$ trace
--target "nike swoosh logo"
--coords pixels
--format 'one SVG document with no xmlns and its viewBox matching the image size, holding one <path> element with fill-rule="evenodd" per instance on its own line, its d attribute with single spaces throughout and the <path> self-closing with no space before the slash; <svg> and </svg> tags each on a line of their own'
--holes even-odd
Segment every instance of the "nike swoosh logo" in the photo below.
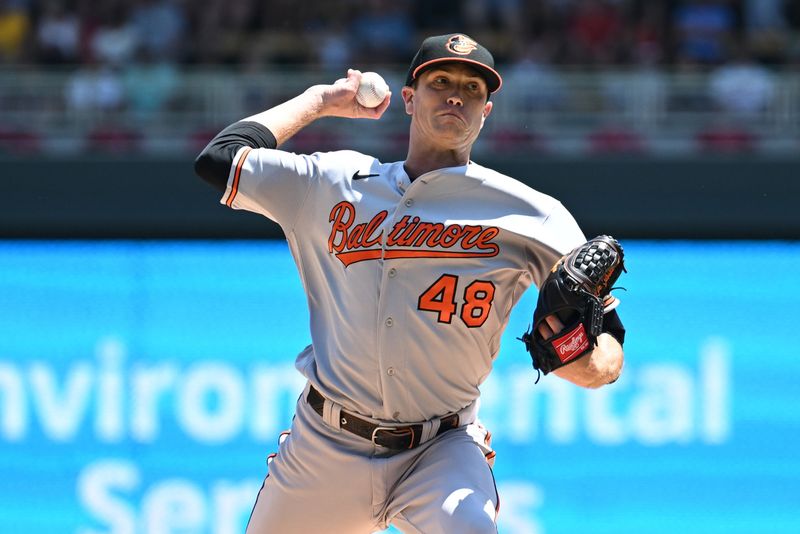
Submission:
<svg viewBox="0 0 800 534">
<path fill-rule="evenodd" d="M 379 176 L 379 174 L 360 174 L 358 170 L 352 175 L 352 180 L 360 180 L 371 177 Z"/>
</svg>

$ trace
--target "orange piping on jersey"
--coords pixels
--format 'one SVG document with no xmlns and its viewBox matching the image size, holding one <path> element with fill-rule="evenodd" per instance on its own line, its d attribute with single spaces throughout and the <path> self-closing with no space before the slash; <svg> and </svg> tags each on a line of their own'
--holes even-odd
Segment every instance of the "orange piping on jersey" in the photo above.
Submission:
<svg viewBox="0 0 800 534">
<path fill-rule="evenodd" d="M 251 147 L 247 147 L 243 152 L 237 164 L 230 193 L 228 198 L 225 203 L 228 207 L 232 207 L 233 202 L 238 192 L 239 183 L 241 174 L 242 167 L 249 153 L 252 149 Z"/>
</svg>

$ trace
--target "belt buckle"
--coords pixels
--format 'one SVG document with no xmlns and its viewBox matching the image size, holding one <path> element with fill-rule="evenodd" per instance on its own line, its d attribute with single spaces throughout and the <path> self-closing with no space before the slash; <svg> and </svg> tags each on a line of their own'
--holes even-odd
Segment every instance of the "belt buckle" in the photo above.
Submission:
<svg viewBox="0 0 800 534">
<path fill-rule="evenodd" d="M 405 427 L 396 427 L 376 426 L 372 433 L 371 438 L 373 444 L 378 445 L 397 450 L 401 450 L 402 448 L 393 447 L 387 444 L 376 441 L 379 437 L 377 432 L 384 431 L 395 437 L 406 436 L 410 437 L 408 444 L 407 449 L 412 449 L 414 442 L 414 430 L 411 426 Z"/>
</svg>

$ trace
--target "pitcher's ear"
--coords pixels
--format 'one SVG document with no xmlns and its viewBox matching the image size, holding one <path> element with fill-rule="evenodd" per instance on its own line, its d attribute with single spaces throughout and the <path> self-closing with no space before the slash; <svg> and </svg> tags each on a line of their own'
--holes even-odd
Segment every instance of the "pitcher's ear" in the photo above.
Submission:
<svg viewBox="0 0 800 534">
<path fill-rule="evenodd" d="M 414 89 L 407 86 L 402 88 L 401 93 L 404 103 L 406 114 L 410 115 L 413 113 L 414 99 Z"/>
</svg>

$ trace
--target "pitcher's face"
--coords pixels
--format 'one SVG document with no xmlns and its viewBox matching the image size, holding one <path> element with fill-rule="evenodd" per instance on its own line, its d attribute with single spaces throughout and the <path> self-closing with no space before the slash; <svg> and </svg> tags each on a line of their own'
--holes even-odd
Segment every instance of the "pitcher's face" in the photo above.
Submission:
<svg viewBox="0 0 800 534">
<path fill-rule="evenodd" d="M 473 68 L 463 63 L 453 62 L 431 68 L 420 75 L 415 88 L 404 88 L 402 92 L 407 113 L 412 116 L 412 142 L 425 142 L 429 146 L 449 149 L 457 149 L 471 146 L 477 138 L 486 118 L 490 113 L 493 103 L 487 101 L 488 91 L 484 78 Z"/>
</svg>

